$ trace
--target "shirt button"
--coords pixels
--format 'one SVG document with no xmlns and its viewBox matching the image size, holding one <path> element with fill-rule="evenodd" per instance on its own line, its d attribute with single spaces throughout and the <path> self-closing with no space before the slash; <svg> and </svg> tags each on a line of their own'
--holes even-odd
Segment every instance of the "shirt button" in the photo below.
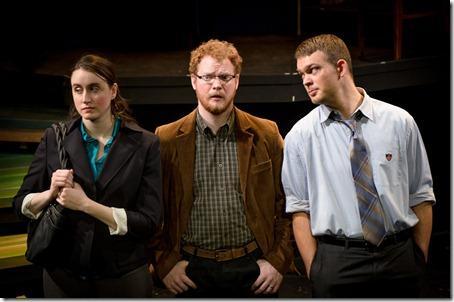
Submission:
<svg viewBox="0 0 454 302">
<path fill-rule="evenodd" d="M 223 167 L 223 163 L 219 162 L 218 165 L 219 168 L 222 168 Z"/>
</svg>

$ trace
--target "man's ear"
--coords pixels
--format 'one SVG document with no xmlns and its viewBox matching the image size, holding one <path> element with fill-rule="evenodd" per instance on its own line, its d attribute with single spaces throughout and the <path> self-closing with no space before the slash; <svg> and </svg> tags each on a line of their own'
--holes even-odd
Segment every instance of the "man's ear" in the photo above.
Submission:
<svg viewBox="0 0 454 302">
<path fill-rule="evenodd" d="M 191 83 L 193 90 L 196 90 L 196 82 L 197 78 L 193 75 L 191 73 L 190 77 L 191 79 Z"/>
<path fill-rule="evenodd" d="M 349 67 L 347 61 L 343 59 L 339 59 L 336 64 L 336 69 L 339 76 L 339 78 L 344 76 L 348 73 L 349 69 Z"/>
</svg>

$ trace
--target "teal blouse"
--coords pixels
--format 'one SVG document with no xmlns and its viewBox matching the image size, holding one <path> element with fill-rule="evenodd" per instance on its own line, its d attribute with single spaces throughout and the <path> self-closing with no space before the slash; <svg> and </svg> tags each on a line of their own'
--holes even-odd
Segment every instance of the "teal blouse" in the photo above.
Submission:
<svg viewBox="0 0 454 302">
<path fill-rule="evenodd" d="M 88 134 L 82 122 L 81 123 L 80 129 L 84 143 L 87 154 L 89 159 L 89 163 L 95 179 L 96 181 L 101 172 L 108 154 L 113 142 L 117 135 L 121 124 L 121 118 L 116 118 L 111 138 L 109 139 L 104 148 L 104 152 L 102 156 L 97 160 L 97 155 L 99 151 L 99 142 Z"/>
</svg>

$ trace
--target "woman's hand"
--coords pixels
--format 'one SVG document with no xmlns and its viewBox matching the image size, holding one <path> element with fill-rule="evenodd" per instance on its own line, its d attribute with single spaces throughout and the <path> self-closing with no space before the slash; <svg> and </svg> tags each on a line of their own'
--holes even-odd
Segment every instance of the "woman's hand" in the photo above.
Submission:
<svg viewBox="0 0 454 302">
<path fill-rule="evenodd" d="M 56 201 L 66 208 L 78 211 L 84 211 L 88 205 L 92 200 L 88 198 L 81 186 L 76 182 L 74 182 L 74 187 L 66 187 L 60 190 L 58 194 Z"/>
<path fill-rule="evenodd" d="M 74 184 L 73 179 L 73 170 L 71 169 L 60 169 L 55 171 L 54 171 L 52 175 L 50 189 L 49 189 L 52 200 L 53 199 L 57 198 L 58 195 L 62 188 L 73 188 Z"/>
</svg>

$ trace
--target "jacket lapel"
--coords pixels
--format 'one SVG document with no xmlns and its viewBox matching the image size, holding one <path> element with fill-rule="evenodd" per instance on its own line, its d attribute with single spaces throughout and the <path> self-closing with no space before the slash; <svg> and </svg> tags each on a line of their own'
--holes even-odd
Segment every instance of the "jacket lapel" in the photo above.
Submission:
<svg viewBox="0 0 454 302">
<path fill-rule="evenodd" d="M 64 140 L 63 144 L 69 158 L 69 160 L 76 176 L 78 177 L 87 184 L 94 183 L 93 174 L 90 168 L 88 159 L 86 151 L 84 147 L 82 137 L 80 132 L 77 128 L 80 126 L 80 122 L 73 121 L 69 124 L 67 136 Z"/>
<path fill-rule="evenodd" d="M 123 165 L 128 161 L 140 145 L 140 141 L 142 137 L 142 132 L 132 131 L 128 127 L 127 123 L 126 126 L 121 128 L 115 141 L 111 148 L 107 157 L 103 168 L 99 177 L 97 181 L 98 189 L 102 190 L 118 172 Z"/>
<path fill-rule="evenodd" d="M 194 110 L 183 122 L 180 127 L 176 138 L 177 142 L 178 165 L 179 167 L 181 177 L 183 194 L 184 198 L 177 201 L 182 203 L 177 205 L 180 210 L 182 230 L 182 234 L 186 231 L 186 227 L 188 223 L 189 215 L 192 207 L 193 199 L 193 183 L 194 173 L 195 151 L 195 127 L 196 111 Z"/>
<path fill-rule="evenodd" d="M 241 191 L 244 197 L 243 200 L 246 201 L 246 196 L 245 192 L 246 188 L 248 172 L 249 172 L 251 152 L 253 144 L 253 139 L 254 135 L 248 131 L 251 127 L 247 117 L 245 113 L 234 106 L 236 121 L 237 148 L 239 166 L 239 170 Z"/>
</svg>

